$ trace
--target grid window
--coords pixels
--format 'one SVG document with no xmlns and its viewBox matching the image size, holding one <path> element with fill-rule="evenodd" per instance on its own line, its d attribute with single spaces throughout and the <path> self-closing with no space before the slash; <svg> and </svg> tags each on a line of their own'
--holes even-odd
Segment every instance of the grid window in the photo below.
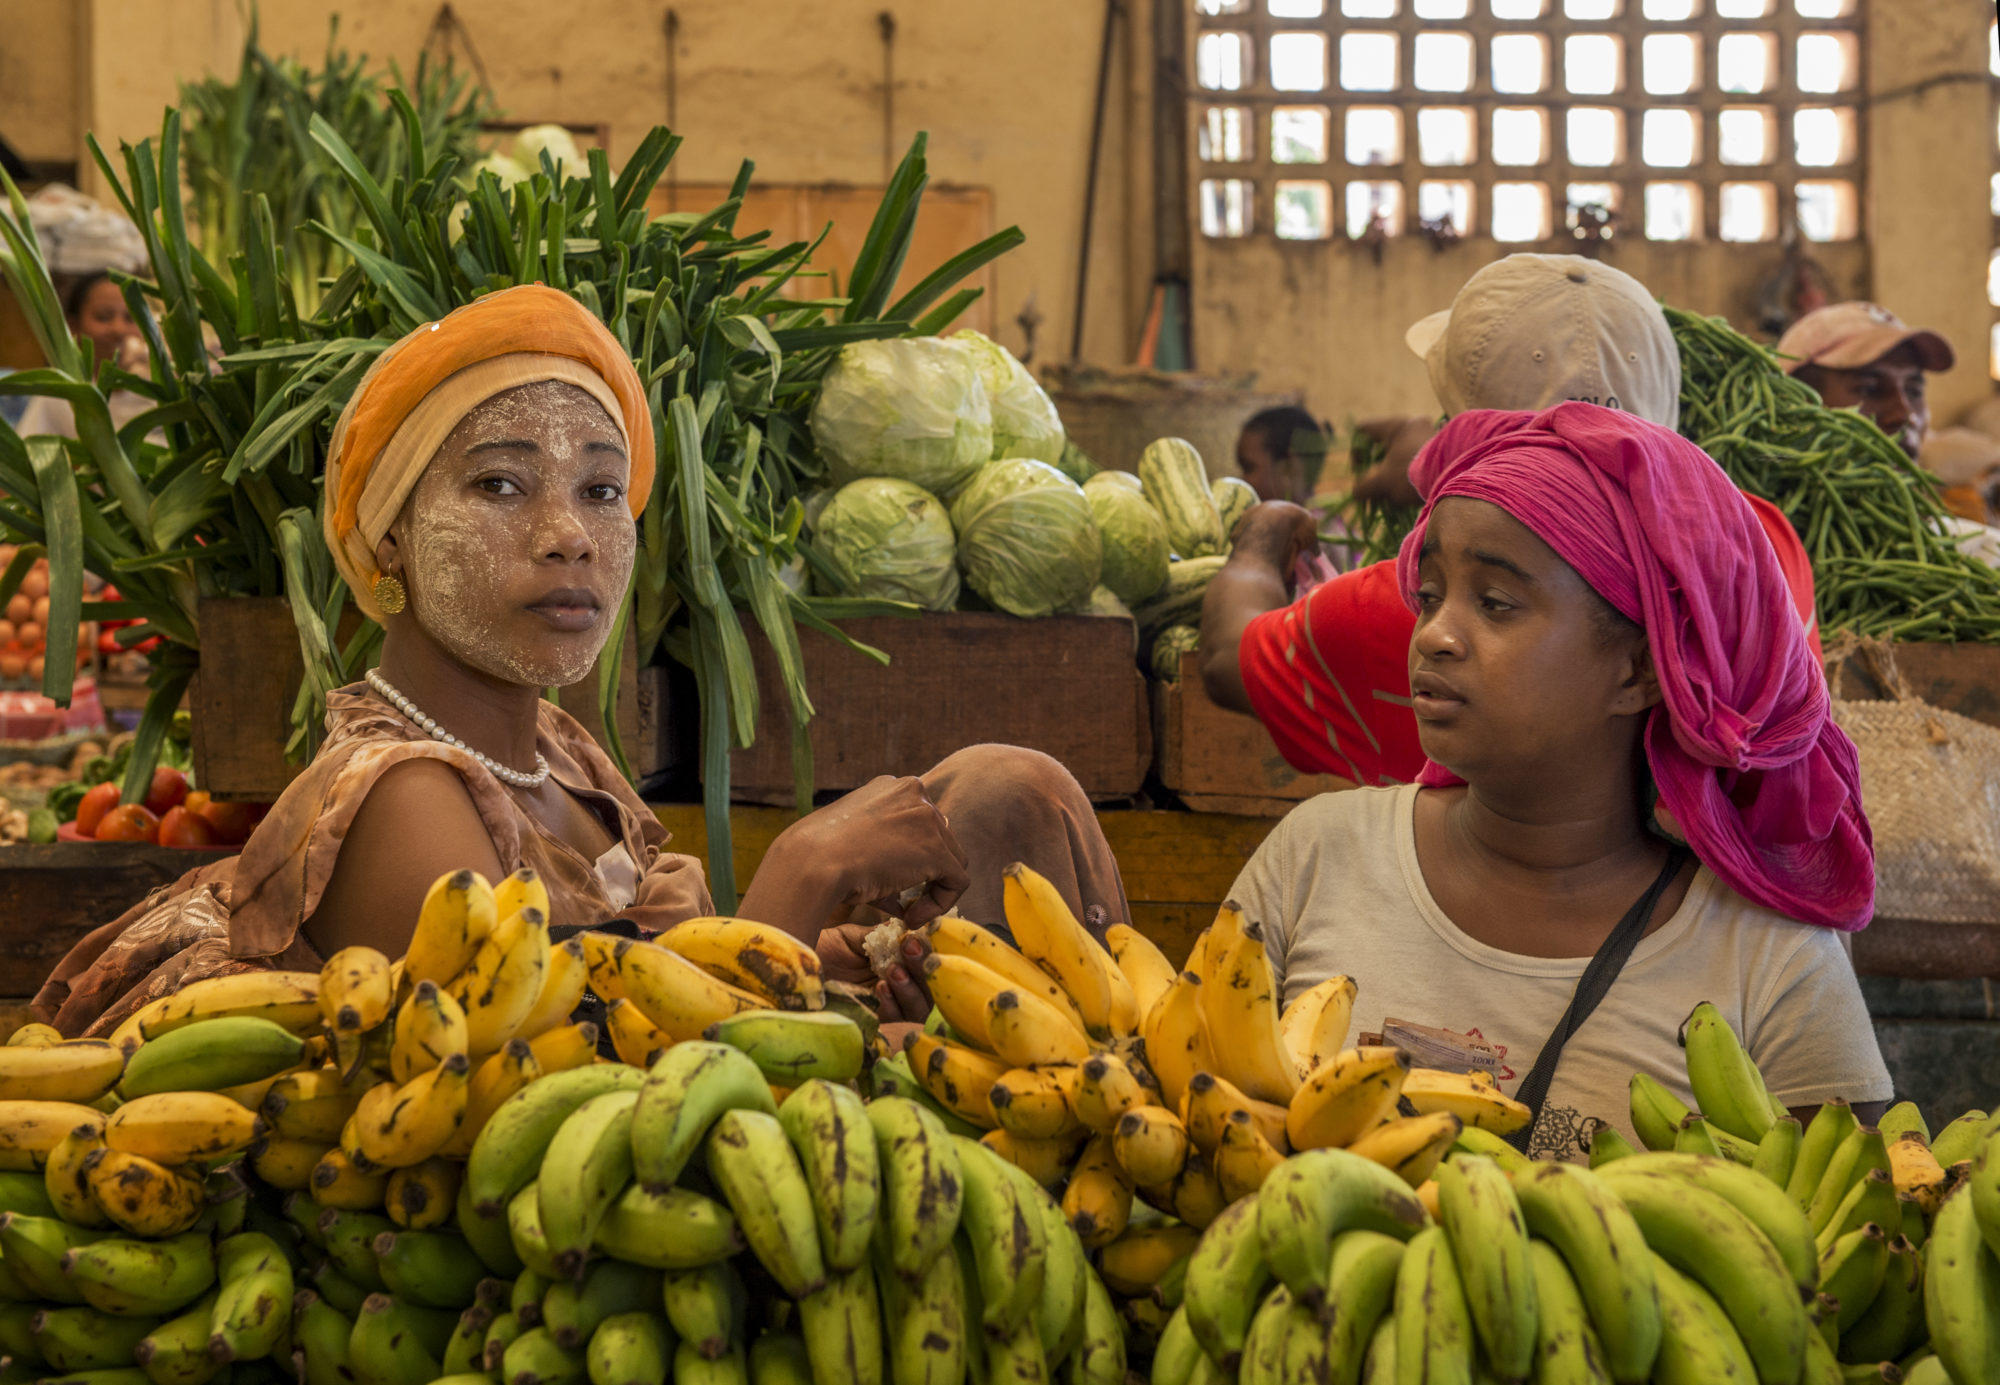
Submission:
<svg viewBox="0 0 2000 1385">
<path fill-rule="evenodd" d="M 1719 18 L 1738 20 L 1763 18 L 1771 12 L 1772 0 L 1713 0 L 1715 12 Z"/>
<path fill-rule="evenodd" d="M 1564 47 L 1564 85 L 1570 93 L 1580 95 L 1610 95 L 1622 89 L 1623 43 L 1619 36 L 1606 34 L 1578 34 L 1567 37 Z"/>
<path fill-rule="evenodd" d="M 1248 34 L 1237 32 L 1209 32 L 1199 36 L 1196 45 L 1196 75 L 1199 86 L 1211 90 L 1241 90 L 1250 82 L 1250 40 Z"/>
<path fill-rule="evenodd" d="M 1852 240 L 1859 234 L 1859 205 L 1855 184 L 1844 180 L 1800 181 L 1795 188 L 1799 226 L 1808 239 L 1824 242 Z"/>
<path fill-rule="evenodd" d="M 1621 9 L 1621 0 L 1564 0 L 1564 14 L 1567 19 L 1590 22 L 1603 21 L 1616 18 Z"/>
<path fill-rule="evenodd" d="M 1835 19 L 1853 15 L 1855 8 L 1855 0 L 1795 0 L 1795 10 L 1803 19 Z"/>
<path fill-rule="evenodd" d="M 1774 184 L 1766 182 L 1725 182 L 1720 185 L 1719 208 L 1719 239 L 1731 242 L 1754 242 L 1774 239 L 1777 233 L 1776 189 Z"/>
<path fill-rule="evenodd" d="M 1275 234 L 1281 239 L 1300 240 L 1321 240 L 1331 237 L 1333 226 L 1333 200 L 1331 184 L 1315 180 L 1279 180 L 1275 187 L 1273 209 Z"/>
<path fill-rule="evenodd" d="M 1417 18 L 1427 20 L 1461 20 L 1469 17 L 1471 9 L 1470 0 L 1413 0 L 1413 10 Z"/>
<path fill-rule="evenodd" d="M 1700 191 L 1697 185 L 1689 182 L 1655 182 L 1646 184 L 1644 192 L 1644 227 L 1647 238 L 1660 241 L 1685 241 L 1697 239 L 1700 227 Z"/>
<path fill-rule="evenodd" d="M 1990 255 L 1987 282 L 1987 297 L 1990 305 L 2000 306 L 2000 250 L 1996 250 Z"/>
<path fill-rule="evenodd" d="M 1249 132 L 1250 112 L 1246 107 L 1206 107 L 1197 130 L 1197 155 L 1203 162 L 1245 162 L 1251 157 Z"/>
<path fill-rule="evenodd" d="M 1777 40 L 1775 35 L 1764 33 L 1732 33 L 1721 36 L 1717 45 L 1717 85 L 1724 92 L 1754 94 L 1764 93 L 1774 85 L 1777 68 Z"/>
<path fill-rule="evenodd" d="M 2000 174 L 1994 174 L 1990 181 L 1990 210 L 1994 216 L 2000 217 Z"/>
<path fill-rule="evenodd" d="M 1804 167 L 1832 167 L 1854 162 L 1858 140 L 1856 112 L 1851 108 L 1820 108 L 1801 108 L 1794 114 L 1795 161 Z"/>
<path fill-rule="evenodd" d="M 1473 111 L 1467 108 L 1424 108 L 1419 110 L 1417 118 L 1419 162 L 1433 166 L 1463 166 L 1472 163 L 1475 155 L 1475 119 Z"/>
<path fill-rule="evenodd" d="M 1397 0 L 1341 0 L 1341 12 L 1344 17 L 1351 18 L 1377 19 L 1394 17 L 1397 10 Z M 1277 6 L 1287 0 L 1273 0 L 1273 13 L 1278 14 Z"/>
<path fill-rule="evenodd" d="M 1413 80 L 1418 91 L 1443 92 L 1463 92 L 1471 90 L 1473 80 L 1474 44 L 1470 35 L 1462 33 L 1433 32 L 1419 34 L 1414 41 Z"/>
<path fill-rule="evenodd" d="M 1539 182 L 1496 182 L 1492 189 L 1492 233 L 1495 240 L 1510 243 L 1524 243 L 1547 239 L 1551 232 L 1550 200 L 1547 185 Z"/>
<path fill-rule="evenodd" d="M 1813 93 L 1837 93 L 1853 89 L 1858 76 L 1859 43 L 1853 32 L 1802 33 L 1797 40 L 1797 85 L 1801 91 Z"/>
<path fill-rule="evenodd" d="M 1271 119 L 1272 161 L 1285 164 L 1326 163 L 1330 155 L 1330 115 L 1325 107 L 1275 107 Z"/>
<path fill-rule="evenodd" d="M 1394 91 L 1400 85 L 1398 36 L 1388 33 L 1352 32 L 1341 35 L 1339 48 L 1340 86 L 1349 91 Z"/>
<path fill-rule="evenodd" d="M 1327 87 L 1327 36 L 1317 32 L 1287 32 L 1274 35 L 1270 41 L 1271 85 L 1280 91 L 1321 91 Z"/>
<path fill-rule="evenodd" d="M 1642 14 L 1646 19 L 1662 22 L 1681 22 L 1694 18 L 1698 12 L 1697 0 L 1644 0 Z"/>
<path fill-rule="evenodd" d="M 1725 166 L 1761 166 L 1774 162 L 1776 116 L 1769 108 L 1740 107 L 1723 109 L 1718 116 L 1718 160 Z"/>
<path fill-rule="evenodd" d="M 1325 13 L 1325 0 L 1267 0 L 1267 11 L 1273 18 L 1298 19 L 1317 19 Z M 1393 14 L 1394 0 L 1369 0 L 1373 4 L 1389 6 L 1387 12 Z"/>
<path fill-rule="evenodd" d="M 1546 10 L 1546 0 L 1490 0 L 1490 9 L 1494 18 L 1502 20 L 1521 21 L 1541 18 Z"/>
<path fill-rule="evenodd" d="M 1346 184 L 1346 212 L 1347 232 L 1350 238 L 1360 239 L 1378 226 L 1385 234 L 1396 235 L 1402 232 L 1402 185 L 1394 182 L 1356 182 Z"/>
<path fill-rule="evenodd" d="M 1500 107 L 1493 110 L 1491 144 L 1493 162 L 1499 166 L 1539 166 L 1548 159 L 1548 113 L 1545 109 Z"/>
<path fill-rule="evenodd" d="M 1462 181 L 1425 181 L 1418 184 L 1418 213 L 1420 220 L 1431 225 L 1448 227 L 1456 235 L 1463 237 L 1471 233 L 1472 184 Z"/>
<path fill-rule="evenodd" d="M 1568 157 L 1572 164 L 1585 167 L 1608 167 L 1625 160 L 1625 112 L 1614 108 L 1572 107 L 1566 115 Z"/>
<path fill-rule="evenodd" d="M 1996 324 L 1992 330 L 1990 337 L 1989 356 L 1989 375 L 1996 380 L 2000 380 L 2000 324 Z"/>
<path fill-rule="evenodd" d="M 1547 86 L 1548 42 L 1543 36 L 1536 34 L 1504 34 L 1491 40 L 1491 80 L 1494 91 L 1504 94 L 1538 94 Z"/>
<path fill-rule="evenodd" d="M 1615 216 L 1622 200 L 1620 186 L 1613 183 L 1569 183 L 1566 189 L 1565 228 L 1574 232 L 1585 225 L 1584 212 L 1591 211 L 1600 214 L 1608 213 Z"/>
<path fill-rule="evenodd" d="M 1214 16 L 1248 13 L 1251 8 L 1250 0 L 1196 0 L 1195 7 L 1197 15 Z"/>
<path fill-rule="evenodd" d="M 1683 168 L 1693 166 L 1699 159 L 1698 121 L 1697 112 L 1684 109 L 1656 108 L 1645 113 L 1642 129 L 1642 161 L 1649 166 Z"/>
<path fill-rule="evenodd" d="M 1252 210 L 1255 185 L 1248 180 L 1232 179 L 1208 179 L 1201 182 L 1199 192 L 1202 229 L 1204 235 L 1221 238 L 1248 236 L 1252 228 Z"/>
<path fill-rule="evenodd" d="M 1643 89 L 1650 95 L 1672 96 L 1689 94 L 1700 87 L 1700 45 L 1697 35 L 1681 33 L 1664 33 L 1647 35 L 1642 44 Z"/>
<path fill-rule="evenodd" d="M 1352 107 L 1345 114 L 1345 155 L 1347 164 L 1359 166 L 1394 165 L 1403 162 L 1403 123 L 1401 109 L 1394 107 Z"/>
</svg>

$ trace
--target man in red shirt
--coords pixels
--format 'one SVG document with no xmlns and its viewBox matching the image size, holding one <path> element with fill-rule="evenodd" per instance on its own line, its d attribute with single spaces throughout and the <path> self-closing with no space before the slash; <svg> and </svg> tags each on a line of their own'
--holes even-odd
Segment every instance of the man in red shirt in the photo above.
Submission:
<svg viewBox="0 0 2000 1385">
<path fill-rule="evenodd" d="M 1216 703 L 1260 717 L 1289 763 L 1303 772 L 1331 774 L 1365 785 L 1411 782 L 1425 763 L 1409 698 L 1408 650 L 1416 618 L 1404 602 L 1393 562 L 1379 563 L 1333 578 L 1294 601 L 1291 586 L 1298 559 L 1318 545 L 1316 516 L 1297 505 L 1271 501 L 1252 508 L 1240 523 L 1229 560 L 1205 595 L 1200 647 L 1205 689 Z M 1447 414 L 1494 408 L 1537 411 L 1570 399 L 1621 409 L 1670 428 L 1678 425 L 1679 355 L 1663 312 L 1640 283 L 1618 270 L 1578 256 L 1516 254 L 1491 264 L 1467 281 L 1450 309 L 1415 324 L 1406 340 L 1427 365 L 1434 391 Z M 1775 505 L 1746 496 L 1770 540 L 1817 653 L 1811 567 L 1796 532 Z"/>
</svg>

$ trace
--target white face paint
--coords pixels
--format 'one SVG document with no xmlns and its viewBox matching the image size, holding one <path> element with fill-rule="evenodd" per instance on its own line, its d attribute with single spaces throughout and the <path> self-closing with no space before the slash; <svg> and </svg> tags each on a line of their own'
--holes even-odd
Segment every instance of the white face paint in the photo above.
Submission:
<svg viewBox="0 0 2000 1385">
<path fill-rule="evenodd" d="M 598 401 L 569 383 L 547 381 L 517 387 L 483 403 L 456 425 L 413 490 L 392 531 L 403 554 L 410 615 L 432 640 L 467 667 L 508 682 L 538 688 L 568 686 L 587 676 L 610 633 L 632 569 L 637 537 L 626 495 L 630 466 L 619 432 Z"/>
</svg>

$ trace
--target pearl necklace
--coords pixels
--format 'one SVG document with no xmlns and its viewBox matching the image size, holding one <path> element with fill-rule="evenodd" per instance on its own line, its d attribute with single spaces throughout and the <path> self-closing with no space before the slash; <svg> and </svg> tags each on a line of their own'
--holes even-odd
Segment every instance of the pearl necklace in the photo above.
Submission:
<svg viewBox="0 0 2000 1385">
<path fill-rule="evenodd" d="M 522 789 L 536 789 L 548 779 L 550 768 L 546 758 L 538 752 L 536 756 L 536 770 L 532 773 L 513 769 L 472 748 L 445 730 L 396 689 L 376 669 L 369 669 L 366 678 L 371 687 L 410 720 L 437 741 L 471 754 L 478 762 L 503 783 Z"/>
</svg>

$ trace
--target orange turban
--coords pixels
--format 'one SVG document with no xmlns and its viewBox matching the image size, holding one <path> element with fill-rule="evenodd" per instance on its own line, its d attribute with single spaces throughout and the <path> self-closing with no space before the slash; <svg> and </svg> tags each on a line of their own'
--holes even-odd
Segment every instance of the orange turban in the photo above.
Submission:
<svg viewBox="0 0 2000 1385">
<path fill-rule="evenodd" d="M 631 463 L 628 502 L 635 519 L 649 499 L 655 466 L 652 421 L 642 382 L 622 346 L 599 320 L 568 295 L 543 285 L 525 285 L 494 292 L 414 331 L 385 350 L 360 381 L 336 425 L 329 453 L 322 506 L 323 530 L 332 557 L 364 614 L 382 619 L 373 592 L 380 575 L 374 552 L 433 456 L 457 423 L 486 400 L 520 385 L 554 379 L 575 385 L 599 400 L 623 436 Z"/>
</svg>

